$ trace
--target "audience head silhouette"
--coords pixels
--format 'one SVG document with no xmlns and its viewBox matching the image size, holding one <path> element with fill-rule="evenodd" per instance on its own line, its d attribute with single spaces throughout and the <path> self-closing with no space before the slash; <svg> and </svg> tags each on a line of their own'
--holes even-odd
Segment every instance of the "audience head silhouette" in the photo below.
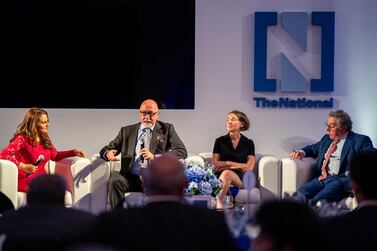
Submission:
<svg viewBox="0 0 377 251">
<path fill-rule="evenodd" d="M 57 175 L 52 175 L 46 174 L 38 176 L 31 181 L 29 185 L 29 190 L 27 194 L 27 201 L 28 205 L 32 205 L 45 204 L 52 205 L 50 204 L 64 206 L 65 204 L 64 197 L 65 199 L 65 192 L 67 188 L 66 182 L 61 176 Z"/>
<path fill-rule="evenodd" d="M 5 212 L 10 210 L 14 210 L 15 209 L 13 204 L 11 200 L 3 193 L 0 190 L 0 216 Z"/>
<path fill-rule="evenodd" d="M 367 152 L 361 153 L 355 156 L 351 161 L 350 171 L 351 181 L 351 185 L 354 192 L 357 200 L 359 203 L 366 200 L 377 200 L 377 187 L 376 183 L 377 177 L 377 152 L 374 151 Z"/>
<path fill-rule="evenodd" d="M 184 171 L 185 169 L 183 165 L 179 160 L 176 155 L 169 153 L 165 153 L 159 157 L 154 159 L 150 164 L 148 168 L 142 170 L 141 176 L 143 183 L 144 191 L 148 196 L 155 195 L 170 195 L 183 196 L 183 191 L 187 184 L 187 180 Z"/>
<path fill-rule="evenodd" d="M 311 208 L 306 205 L 292 201 L 286 200 L 277 201 L 270 201 L 262 204 L 256 214 L 255 221 L 260 231 L 252 242 L 253 247 L 252 250 L 259 251 L 272 251 L 283 250 L 300 251 L 321 250 L 321 244 L 319 240 L 323 239 L 322 231 L 319 219 L 315 212 Z"/>
</svg>

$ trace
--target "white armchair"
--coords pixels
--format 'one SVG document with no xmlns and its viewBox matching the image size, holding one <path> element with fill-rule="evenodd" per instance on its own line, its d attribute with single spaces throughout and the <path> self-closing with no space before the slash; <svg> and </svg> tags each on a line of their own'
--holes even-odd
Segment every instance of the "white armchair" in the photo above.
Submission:
<svg viewBox="0 0 377 251">
<path fill-rule="evenodd" d="M 94 214 L 98 214 L 109 209 L 110 207 L 107 195 L 107 181 L 109 180 L 111 171 L 114 167 L 120 163 L 118 162 L 107 162 L 100 158 L 99 154 L 95 154 L 89 159 L 85 159 L 85 166 L 81 165 L 77 166 L 72 166 L 72 175 L 68 178 L 68 182 L 73 188 L 74 193 L 73 206 L 90 212 Z M 67 173 L 66 178 L 70 176 Z M 58 164 L 62 161 L 59 161 Z"/>
<path fill-rule="evenodd" d="M 316 166 L 316 162 L 314 158 L 306 157 L 301 160 L 298 159 L 284 158 L 281 160 L 282 166 L 282 171 L 281 175 L 282 177 L 282 181 L 281 185 L 282 195 L 286 193 L 290 195 L 296 191 L 300 187 L 314 177 L 315 170 Z"/>
<path fill-rule="evenodd" d="M 237 201 L 245 203 L 249 205 L 249 211 L 250 215 L 253 215 L 257 207 L 261 201 L 265 201 L 275 199 L 280 196 L 280 160 L 273 156 L 264 155 L 257 153 L 256 156 L 256 162 L 255 166 L 254 171 L 255 176 L 260 185 L 259 189 L 256 187 L 251 190 L 248 196 L 248 190 L 241 188 L 236 198 Z"/>
<path fill-rule="evenodd" d="M 0 159 L 0 191 L 4 193 L 12 202 L 16 209 L 18 206 L 17 199 L 18 175 L 18 171 L 17 167 L 13 162 L 6 160 Z"/>
<path fill-rule="evenodd" d="M 90 189 L 90 182 L 84 179 L 74 183 L 76 174 L 89 167 L 90 163 L 90 160 L 85 158 L 71 157 L 73 158 L 66 158 L 56 162 L 52 161 L 47 162 L 45 166 L 46 172 L 50 174 L 58 174 L 64 177 L 67 183 L 68 189 L 66 194 L 65 203 L 67 207 L 73 206 L 85 210 L 89 210 L 90 206 L 87 199 L 89 197 Z M 1 191 L 10 198 L 15 207 L 18 208 L 26 204 L 26 194 L 22 192 L 17 192 L 18 182 L 18 168 L 13 162 L 6 160 L 0 159 L 0 191 Z"/>
<path fill-rule="evenodd" d="M 316 165 L 316 160 L 310 157 L 306 157 L 301 160 L 298 159 L 284 158 L 281 161 L 281 189 L 282 195 L 286 194 L 291 195 L 299 188 L 314 177 Z M 355 197 L 349 197 L 342 200 L 349 209 L 353 209 L 357 207 L 357 202 Z"/>
</svg>

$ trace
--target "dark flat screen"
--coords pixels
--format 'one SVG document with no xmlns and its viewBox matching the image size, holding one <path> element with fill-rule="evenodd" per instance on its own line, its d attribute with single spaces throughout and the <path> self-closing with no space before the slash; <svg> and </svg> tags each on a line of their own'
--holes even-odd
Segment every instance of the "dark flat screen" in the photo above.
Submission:
<svg viewBox="0 0 377 251">
<path fill-rule="evenodd" d="M 46 108 L 138 108 L 142 99 L 153 98 L 158 102 L 161 108 L 176 109 L 193 109 L 195 93 L 194 75 L 195 43 L 195 0 L 164 0 L 160 1 L 144 0 L 89 0 L 85 1 L 41 0 L 1 0 L 0 5 L 0 75 L 1 91 L 0 108 L 24 108 L 36 106 Z"/>
</svg>

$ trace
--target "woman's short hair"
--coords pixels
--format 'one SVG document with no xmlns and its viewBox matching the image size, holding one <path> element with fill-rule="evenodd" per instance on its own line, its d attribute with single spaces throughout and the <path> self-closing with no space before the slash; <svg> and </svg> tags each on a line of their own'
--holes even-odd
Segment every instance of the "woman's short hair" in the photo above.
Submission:
<svg viewBox="0 0 377 251">
<path fill-rule="evenodd" d="M 239 121 L 243 123 L 243 128 L 242 126 L 241 131 L 245 131 L 249 129 L 250 125 L 250 122 L 246 114 L 242 112 L 237 110 L 234 110 L 228 113 L 229 114 L 235 114 L 239 120 Z"/>
</svg>

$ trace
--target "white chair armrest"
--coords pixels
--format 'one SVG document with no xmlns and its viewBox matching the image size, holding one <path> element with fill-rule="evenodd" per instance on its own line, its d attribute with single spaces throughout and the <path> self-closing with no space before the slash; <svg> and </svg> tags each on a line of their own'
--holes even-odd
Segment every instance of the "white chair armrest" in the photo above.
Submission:
<svg viewBox="0 0 377 251">
<path fill-rule="evenodd" d="M 90 198 L 91 204 L 91 213 L 97 214 L 104 211 L 108 208 L 110 208 L 110 205 L 108 205 L 107 188 L 107 182 L 109 179 L 111 174 L 112 168 L 111 162 L 107 162 L 101 158 L 100 158 L 99 154 L 94 154 L 91 159 L 90 171 L 91 177 L 91 194 Z"/>
<path fill-rule="evenodd" d="M 18 177 L 18 169 L 16 165 L 12 162 L 8 160 L 0 159 L 0 191 L 4 193 L 12 202 L 16 209 L 18 205 L 17 202 Z"/>
<path fill-rule="evenodd" d="M 281 188 L 280 190 L 281 184 L 281 169 L 280 164 L 281 166 L 280 160 L 273 156 L 262 156 L 258 163 L 258 178 L 260 182 L 260 185 L 271 191 L 274 195 L 280 197 L 281 193 Z"/>
<path fill-rule="evenodd" d="M 291 195 L 294 192 L 300 187 L 312 178 L 315 171 L 316 166 L 316 162 L 314 158 L 306 157 L 301 160 L 297 159 L 285 158 L 282 159 L 282 194 L 287 193 Z"/>
<path fill-rule="evenodd" d="M 53 161 L 51 160 L 47 162 L 45 166 L 46 172 L 48 174 L 57 174 L 61 176 L 66 180 L 67 186 L 67 190 L 72 193 L 73 191 L 73 179 L 72 166 L 75 162 L 78 157 L 71 157 L 69 158 L 65 158 L 61 160 L 57 161 Z"/>
<path fill-rule="evenodd" d="M 240 189 L 238 194 L 237 195 L 235 200 L 238 202 L 241 202 L 245 204 L 259 204 L 261 200 L 260 195 L 260 189 L 255 187 L 250 190 L 250 194 L 249 192 L 248 194 L 249 190 L 244 189 Z"/>
<path fill-rule="evenodd" d="M 89 174 L 90 170 L 90 160 L 86 158 L 74 157 L 70 157 L 55 162 L 51 160 L 47 162 L 45 167 L 47 173 L 52 174 L 56 174 L 60 175 L 64 177 L 67 183 L 67 190 L 71 193 L 72 197 L 72 202 L 73 206 L 84 210 L 89 211 L 90 209 L 90 197 L 89 199 L 90 191 L 91 178 Z"/>
<path fill-rule="evenodd" d="M 91 160 L 87 158 L 78 158 L 71 164 L 71 171 L 73 178 L 73 197 L 72 195 L 73 201 L 73 206 L 86 211 L 90 211 L 90 203 L 91 181 L 90 168 L 91 164 Z"/>
<path fill-rule="evenodd" d="M 211 152 L 204 152 L 197 154 L 204 159 L 205 163 L 210 164 L 212 164 L 212 157 L 213 153 Z"/>
</svg>

